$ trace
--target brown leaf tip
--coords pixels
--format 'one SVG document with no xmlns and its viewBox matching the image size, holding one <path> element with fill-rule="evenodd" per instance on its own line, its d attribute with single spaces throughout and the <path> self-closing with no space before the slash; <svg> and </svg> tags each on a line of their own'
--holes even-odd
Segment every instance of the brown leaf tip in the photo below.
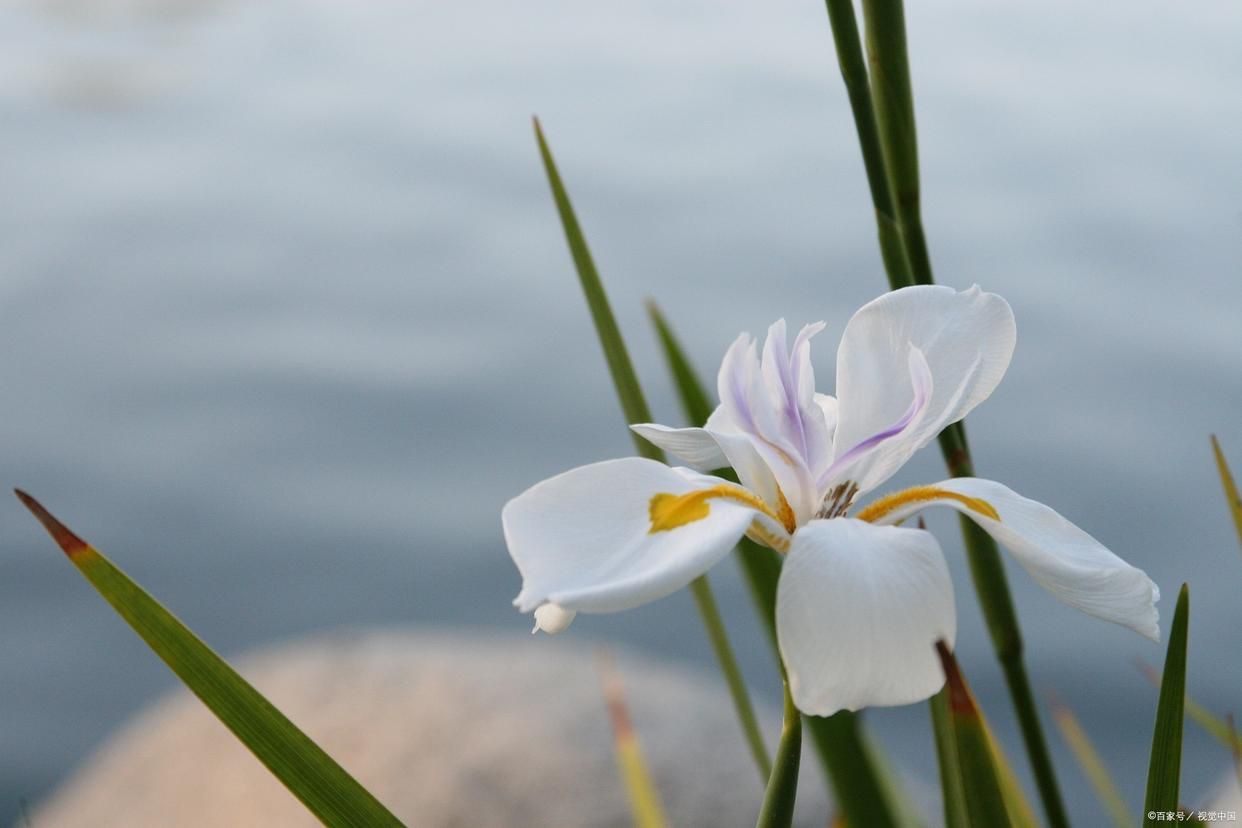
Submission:
<svg viewBox="0 0 1242 828">
<path fill-rule="evenodd" d="M 15 493 L 19 500 L 30 510 L 60 547 L 71 559 L 90 549 L 89 545 L 51 514 L 35 499 L 20 489 L 14 489 Z"/>
<path fill-rule="evenodd" d="M 975 717 L 977 713 L 973 699 L 953 655 L 943 640 L 937 640 L 935 647 L 945 673 L 949 696 L 950 709 L 955 715 Z"/>
</svg>

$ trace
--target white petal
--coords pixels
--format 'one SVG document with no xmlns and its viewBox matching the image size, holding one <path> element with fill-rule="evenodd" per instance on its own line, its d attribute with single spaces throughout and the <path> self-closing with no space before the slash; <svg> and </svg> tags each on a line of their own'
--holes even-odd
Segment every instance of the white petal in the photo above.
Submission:
<svg viewBox="0 0 1242 828">
<path fill-rule="evenodd" d="M 825 426 L 829 439 L 830 445 L 836 429 L 838 417 L 838 404 L 836 398 L 830 395 L 816 393 L 814 396 L 814 401 L 821 411 L 824 418 Z"/>
<path fill-rule="evenodd" d="M 878 526 L 852 519 L 815 520 L 798 530 L 779 578 L 776 609 L 778 638 L 794 701 L 803 713 L 826 716 L 843 709 L 905 704 L 931 697 L 944 683 L 944 675 L 933 646 L 941 638 L 952 648 L 955 641 L 956 623 L 952 585 L 944 558 L 934 537 L 923 530 Z"/>
<path fill-rule="evenodd" d="M 920 349 L 930 369 L 932 390 L 925 414 L 903 431 L 874 447 L 875 457 L 858 468 L 861 478 L 855 480 L 863 491 L 870 490 L 892 475 L 914 452 L 933 439 L 945 426 L 957 421 L 992 393 L 1008 366 L 1017 336 L 1012 311 L 1002 298 L 975 287 L 961 293 L 944 286 L 922 285 L 895 290 L 865 305 L 853 316 L 843 333 L 837 364 L 837 394 L 840 412 L 835 437 L 835 454 L 837 458 L 898 422 L 911 404 L 912 392 L 909 377 L 909 346 Z"/>
<path fill-rule="evenodd" d="M 508 549 L 523 577 L 523 587 L 514 604 L 524 613 L 550 602 L 572 611 L 608 612 L 631 608 L 669 594 L 699 576 L 728 553 L 757 516 L 756 510 L 729 498 L 706 499 L 702 516 L 672 528 L 653 531 L 651 512 L 653 498 L 659 494 L 678 495 L 722 485 L 739 489 L 734 483 L 640 458 L 627 458 L 582 466 L 537 484 L 509 502 L 501 514 Z M 766 518 L 760 518 L 771 531 L 784 532 Z"/>
<path fill-rule="evenodd" d="M 630 425 L 631 429 L 648 441 L 677 458 L 691 467 L 700 471 L 711 471 L 730 465 L 716 440 L 706 428 L 673 428 L 657 424 L 643 424 Z"/>
<path fill-rule="evenodd" d="M 745 471 L 733 462 L 735 455 L 758 455 L 800 522 L 810 519 L 819 505 L 820 494 L 816 479 L 819 467 L 826 467 L 830 456 L 827 429 L 819 407 L 814 404 L 813 393 L 805 394 L 801 386 L 814 381 L 809 366 L 809 339 L 823 327 L 819 323 L 805 327 L 795 343 L 795 352 L 805 357 L 804 363 L 791 358 L 786 349 L 784 321 L 780 320 L 770 328 L 761 360 L 754 341 L 746 334 L 741 335 L 726 352 L 718 376 L 718 388 L 722 413 L 734 430 L 723 432 L 735 438 L 743 435 L 750 443 L 750 448 L 720 444 L 740 477 L 762 477 L 756 470 Z M 805 397 L 808 404 L 804 407 L 799 404 Z"/>
<path fill-rule="evenodd" d="M 999 521 L 982 512 L 979 506 L 948 497 L 912 500 L 886 513 L 879 522 L 890 523 L 902 520 L 930 505 L 951 506 L 971 518 L 1011 552 L 1033 579 L 1064 602 L 1094 616 L 1124 625 L 1154 640 L 1159 640 L 1158 610 L 1159 589 L 1144 572 L 1121 559 L 1093 537 L 1049 507 L 1019 495 L 998 482 L 974 478 L 957 478 L 914 490 L 939 490 L 983 501 L 999 516 Z"/>
<path fill-rule="evenodd" d="M 568 628 L 576 616 L 576 611 L 568 610 L 554 603 L 546 603 L 535 609 L 534 614 L 535 624 L 531 634 L 541 631 L 550 635 L 559 634 Z"/>
</svg>

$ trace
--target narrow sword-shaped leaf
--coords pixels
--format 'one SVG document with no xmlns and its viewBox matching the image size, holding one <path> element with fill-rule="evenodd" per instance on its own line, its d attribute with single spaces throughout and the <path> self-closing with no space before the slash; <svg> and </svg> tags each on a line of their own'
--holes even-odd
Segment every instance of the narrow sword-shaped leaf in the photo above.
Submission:
<svg viewBox="0 0 1242 828">
<path fill-rule="evenodd" d="M 921 220 L 916 132 L 903 11 L 900 0 L 866 0 L 863 4 L 871 69 L 870 76 L 863 62 L 859 33 L 851 0 L 826 0 L 838 57 L 850 100 L 876 216 L 882 258 L 891 288 L 934 280 Z M 961 523 L 973 582 L 1003 671 L 1047 817 L 1053 828 L 1069 825 L 1022 657 L 1022 641 L 1007 581 L 994 539 L 963 516 Z M 956 423 L 943 431 L 938 439 L 949 470 L 953 476 L 974 476 L 963 423 Z"/>
<path fill-rule="evenodd" d="M 941 640 L 935 646 L 946 676 L 948 718 L 962 780 L 963 802 L 967 825 L 973 828 L 1003 828 L 1012 824 L 1002 791 L 985 725 L 976 703 L 962 675 L 952 654 Z"/>
<path fill-rule="evenodd" d="M 845 821 L 851 825 L 865 825 L 879 827 L 904 825 L 887 791 L 899 789 L 898 783 L 890 776 L 886 779 L 872 757 L 876 749 L 869 748 L 863 736 L 861 723 L 855 713 L 841 712 L 829 717 L 805 717 L 805 726 L 821 759 Z M 648 300 L 647 307 L 675 382 L 686 419 L 694 425 L 702 425 L 712 411 L 707 392 L 667 321 L 654 301 Z M 779 660 L 775 627 L 775 596 L 781 565 L 780 555 L 743 537 L 737 557 L 772 647 Z M 731 469 L 717 472 L 731 476 Z"/>
<path fill-rule="evenodd" d="M 1054 701 L 1051 706 L 1053 717 L 1065 741 L 1070 748 L 1097 796 L 1117 828 L 1132 828 L 1134 822 L 1133 817 L 1102 759 L 1070 708 L 1063 704 Z"/>
<path fill-rule="evenodd" d="M 1148 774 L 1144 811 L 1148 814 L 1177 810 L 1179 806 L 1179 793 L 1188 632 L 1189 594 L 1187 585 L 1182 584 L 1172 622 L 1158 701 Z M 1156 820 L 1147 816 L 1143 825 L 1156 825 Z"/>
<path fill-rule="evenodd" d="M 69 559 L 113 608 L 207 707 L 318 818 L 327 826 L 401 826 L 401 822 L 360 784 L 156 600 L 94 548 L 76 535 L 27 494 L 17 489 L 17 496 L 42 524 Z"/>
<path fill-rule="evenodd" d="M 782 731 L 776 754 L 772 773 L 767 786 L 762 807 L 756 824 L 757 828 L 788 828 L 792 825 L 796 796 L 802 744 L 802 718 L 793 701 L 786 680 L 784 690 L 784 711 Z"/>
<path fill-rule="evenodd" d="M 1214 455 L 1228 506 L 1238 534 L 1240 543 L 1242 543 L 1242 497 L 1216 437 L 1212 434 L 1211 441 Z"/>
<path fill-rule="evenodd" d="M 598 334 L 627 424 L 651 422 L 650 411 L 586 241 L 539 121 L 536 117 L 533 121 L 535 136 L 553 197 L 588 306 Z M 731 696 L 739 722 L 763 781 L 769 777 L 771 766 L 750 698 L 707 577 L 702 575 L 690 584 L 690 589 Z M 638 454 L 662 462 L 664 455 L 657 447 L 631 431 Z"/>
<path fill-rule="evenodd" d="M 642 751 L 628 710 L 620 677 L 608 656 L 604 655 L 600 660 L 600 676 L 613 734 L 618 766 L 625 788 L 636 828 L 665 828 L 667 821 L 656 786 Z"/>
</svg>

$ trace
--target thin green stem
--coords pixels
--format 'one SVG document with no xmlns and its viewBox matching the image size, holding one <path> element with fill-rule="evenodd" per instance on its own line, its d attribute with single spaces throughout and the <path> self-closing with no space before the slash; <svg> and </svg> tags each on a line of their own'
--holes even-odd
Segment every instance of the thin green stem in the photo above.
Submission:
<svg viewBox="0 0 1242 828">
<path fill-rule="evenodd" d="M 931 716 L 941 782 L 943 810 L 946 828 L 966 828 L 967 822 L 962 775 L 948 707 L 948 687 L 946 686 L 928 701 Z"/>
<path fill-rule="evenodd" d="M 707 632 L 722 673 L 725 678 L 745 738 L 762 780 L 766 781 L 772 773 L 772 763 L 743 678 L 741 674 L 711 587 L 704 575 L 691 583 L 691 591 Z"/>
<path fill-rule="evenodd" d="M 933 275 L 921 218 L 917 139 L 902 0 L 863 0 L 869 72 L 863 62 L 859 34 L 851 0 L 826 0 L 841 69 L 850 98 L 877 219 L 881 251 L 890 286 L 895 289 L 917 283 L 931 283 Z M 1023 661 L 1021 636 L 1008 585 L 995 542 L 970 521 L 963 521 L 964 538 L 973 581 L 1022 731 L 1025 746 L 1050 825 L 1057 828 L 1068 823 Z M 959 422 L 940 434 L 940 444 L 951 475 L 971 476 L 973 468 L 963 425 Z M 894 223 L 903 255 L 892 252 Z"/>
<path fill-rule="evenodd" d="M 920 215 L 920 191 L 916 126 L 905 29 L 903 3 L 899 0 L 862 0 L 871 92 L 890 196 L 895 213 L 898 230 L 910 269 L 909 274 L 915 283 L 931 283 L 933 279 L 930 260 Z"/>
<path fill-rule="evenodd" d="M 539 122 L 536 118 L 533 123 L 538 147 L 556 206 L 579 278 L 617 393 L 627 423 L 650 422 L 652 418 L 643 392 L 585 238 Z M 692 582 L 692 592 L 715 655 L 723 673 L 742 729 L 763 779 L 767 780 L 771 766 L 749 695 L 706 576 Z M 638 453 L 647 458 L 663 461 L 663 454 L 656 446 L 630 432 Z"/>
<path fill-rule="evenodd" d="M 825 0 L 841 72 L 851 106 L 877 223 L 879 245 L 886 272 L 900 284 L 912 284 L 911 272 L 902 243 L 889 183 L 886 176 L 884 159 L 879 137 L 867 69 L 859 36 L 853 0 Z"/>
<path fill-rule="evenodd" d="M 784 684 L 784 714 L 781 738 L 778 745 L 775 764 L 767 786 L 762 807 L 756 824 L 757 828 L 787 828 L 792 824 L 796 798 L 802 742 L 802 729 L 801 716 L 794 703 L 786 680 Z"/>
</svg>

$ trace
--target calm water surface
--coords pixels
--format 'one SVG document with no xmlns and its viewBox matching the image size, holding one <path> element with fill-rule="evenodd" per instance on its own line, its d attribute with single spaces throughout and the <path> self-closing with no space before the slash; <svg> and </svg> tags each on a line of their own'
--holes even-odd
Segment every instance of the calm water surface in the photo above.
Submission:
<svg viewBox="0 0 1242 828">
<path fill-rule="evenodd" d="M 642 314 L 642 297 L 658 296 L 705 373 L 741 329 L 760 333 L 775 317 L 830 323 L 816 345 L 821 384 L 830 388 L 836 336 L 852 310 L 884 287 L 857 148 L 821 5 L 813 2 L 535 2 L 179 4 L 58 2 L 0 9 L 0 481 L 29 489 L 117 560 L 224 652 L 349 623 L 521 627 L 509 604 L 519 582 L 500 541 L 498 510 L 508 497 L 557 470 L 630 450 L 534 154 L 528 119 L 537 110 L 557 151 L 659 417 L 676 422 L 678 412 Z M 1153 576 L 1165 592 L 1165 626 L 1181 581 L 1194 591 L 1190 691 L 1209 708 L 1239 711 L 1242 565 L 1207 450 L 1214 431 L 1242 469 L 1242 185 L 1241 8 L 1230 2 L 1112 6 L 952 1 L 909 9 L 929 235 L 940 281 L 962 288 L 977 282 L 1014 304 L 1021 336 L 1009 377 L 969 425 L 981 473 L 1054 505 Z M 122 719 L 174 682 L 69 568 L 14 500 L 0 521 L 0 820 L 47 791 Z M 1062 607 L 1011 568 L 1037 693 L 1055 691 L 1076 709 L 1138 809 L 1155 699 L 1133 660 L 1160 661 L 1162 648 Z M 691 602 L 679 594 L 638 613 L 581 619 L 573 634 L 628 643 L 712 669 Z M 960 654 L 1003 739 L 1020 755 L 1013 722 L 950 521 L 935 519 L 959 584 Z M 772 701 L 771 662 L 731 564 L 713 576 L 747 669 Z M 933 774 L 923 706 L 874 713 L 873 723 L 902 763 Z M 1188 728 L 1187 803 L 1229 764 L 1228 755 Z M 1085 825 L 1103 818 L 1057 737 L 1050 733 L 1073 809 Z M 939 479 L 939 458 L 929 450 L 894 483 Z"/>
</svg>

